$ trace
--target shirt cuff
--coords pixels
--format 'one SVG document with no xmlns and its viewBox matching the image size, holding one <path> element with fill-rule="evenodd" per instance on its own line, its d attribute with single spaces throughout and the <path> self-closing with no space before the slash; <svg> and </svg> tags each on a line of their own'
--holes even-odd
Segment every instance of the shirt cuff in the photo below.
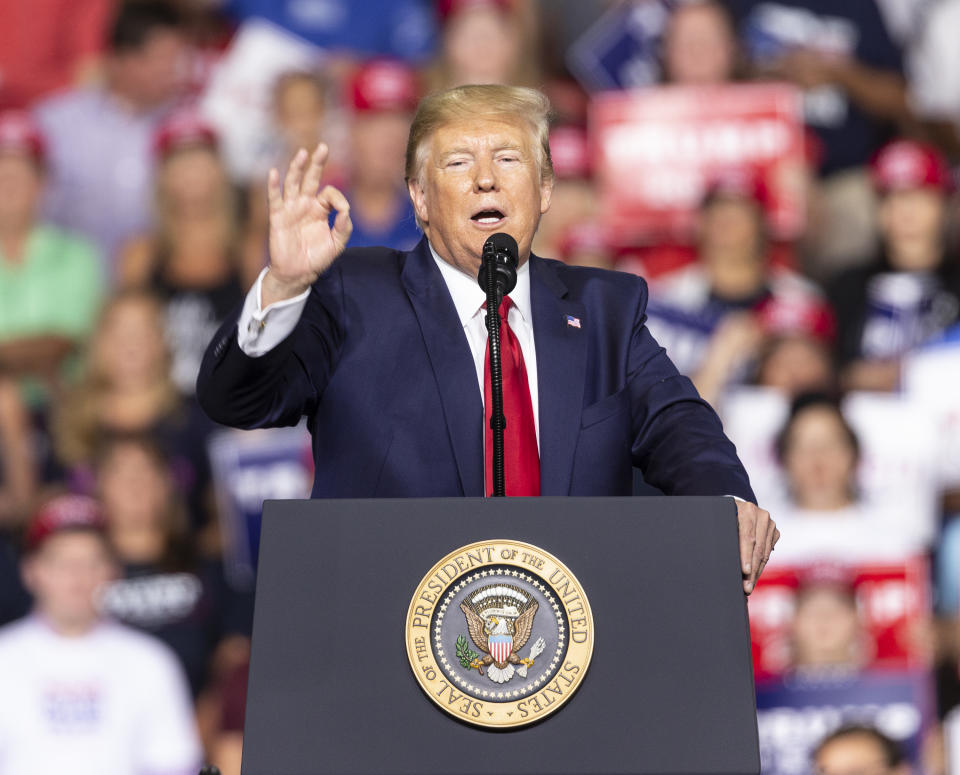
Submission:
<svg viewBox="0 0 960 775">
<path fill-rule="evenodd" d="M 259 357 L 270 351 L 283 341 L 295 328 L 301 316 L 310 292 L 309 288 L 297 296 L 273 303 L 265 309 L 261 309 L 261 291 L 263 279 L 269 267 L 263 269 L 247 295 L 238 322 L 238 345 L 245 354 L 251 357 Z"/>
</svg>

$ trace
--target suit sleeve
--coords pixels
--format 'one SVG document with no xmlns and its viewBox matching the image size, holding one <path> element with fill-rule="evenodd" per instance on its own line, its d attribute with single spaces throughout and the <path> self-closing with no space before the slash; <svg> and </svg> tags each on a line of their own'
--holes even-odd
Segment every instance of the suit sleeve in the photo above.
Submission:
<svg viewBox="0 0 960 775">
<path fill-rule="evenodd" d="M 290 334 L 265 354 L 255 357 L 243 352 L 238 341 L 238 321 L 242 308 L 237 308 L 219 329 L 205 352 L 197 383 L 197 395 L 200 405 L 213 420 L 222 424 L 245 429 L 296 425 L 302 417 L 313 413 L 336 366 L 343 340 L 343 298 L 341 274 L 335 266 L 312 286 L 300 319 Z"/>
<path fill-rule="evenodd" d="M 632 452 L 634 465 L 642 470 L 646 481 L 670 495 L 732 495 L 755 503 L 755 498 L 746 472 L 737 456 L 735 447 L 724 434 L 720 420 L 710 405 L 699 396 L 692 382 L 678 372 L 663 348 L 653 338 L 646 325 L 647 287 L 640 279 L 641 288 L 633 325 L 627 368 L 627 380 L 630 393 L 632 424 Z"/>
</svg>

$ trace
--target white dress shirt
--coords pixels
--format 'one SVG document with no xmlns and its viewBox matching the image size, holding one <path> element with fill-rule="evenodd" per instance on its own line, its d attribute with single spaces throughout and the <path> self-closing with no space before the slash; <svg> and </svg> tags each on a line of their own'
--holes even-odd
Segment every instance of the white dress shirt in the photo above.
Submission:
<svg viewBox="0 0 960 775">
<path fill-rule="evenodd" d="M 277 302 L 263 309 L 261 302 L 261 289 L 265 268 L 247 295 L 238 324 L 238 345 L 247 356 L 258 357 L 272 350 L 294 330 L 305 306 L 310 289 L 295 297 Z M 487 297 L 475 279 L 442 259 L 430 246 L 431 251 L 451 296 L 473 357 L 481 400 L 484 396 L 484 368 L 487 339 L 484 305 Z M 508 314 L 508 323 L 520 345 L 525 365 L 539 447 L 538 385 L 530 293 L 529 262 L 525 262 L 518 268 L 516 288 L 508 294 L 513 303 Z"/>
</svg>

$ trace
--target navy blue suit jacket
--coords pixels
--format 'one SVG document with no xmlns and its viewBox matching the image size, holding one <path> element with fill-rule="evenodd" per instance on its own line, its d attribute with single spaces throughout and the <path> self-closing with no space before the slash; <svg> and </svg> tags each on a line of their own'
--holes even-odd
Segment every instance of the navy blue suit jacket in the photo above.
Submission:
<svg viewBox="0 0 960 775">
<path fill-rule="evenodd" d="M 281 344 L 258 359 L 245 355 L 237 343 L 237 311 L 220 329 L 206 352 L 198 381 L 198 397 L 203 407 L 217 422 L 245 428 L 296 424 L 306 414 L 312 435 L 316 470 L 313 497 L 483 496 L 483 408 L 472 354 L 449 292 L 425 240 L 409 253 L 382 248 L 348 249 L 313 286 L 297 329 Z M 645 479 L 668 494 L 733 495 L 754 501 L 748 478 L 711 407 L 699 398 L 690 380 L 680 375 L 644 325 L 648 289 L 642 278 L 622 273 L 574 267 L 530 256 L 531 301 L 538 376 L 542 495 L 630 495 L 633 465 L 642 469 Z M 568 325 L 568 316 L 579 320 L 579 327 Z"/>
</svg>

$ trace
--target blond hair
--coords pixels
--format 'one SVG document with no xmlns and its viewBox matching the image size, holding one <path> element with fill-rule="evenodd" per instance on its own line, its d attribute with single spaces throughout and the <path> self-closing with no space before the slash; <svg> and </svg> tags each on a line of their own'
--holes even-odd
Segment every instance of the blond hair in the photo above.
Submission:
<svg viewBox="0 0 960 775">
<path fill-rule="evenodd" d="M 406 151 L 405 175 L 408 181 L 419 179 L 426 159 L 429 139 L 438 128 L 449 122 L 480 117 L 493 118 L 519 119 L 529 125 L 542 182 L 552 180 L 554 175 L 548 137 L 549 133 L 550 102 L 544 94 L 532 88 L 488 84 L 461 86 L 432 94 L 421 100 L 411 125 Z"/>
</svg>

